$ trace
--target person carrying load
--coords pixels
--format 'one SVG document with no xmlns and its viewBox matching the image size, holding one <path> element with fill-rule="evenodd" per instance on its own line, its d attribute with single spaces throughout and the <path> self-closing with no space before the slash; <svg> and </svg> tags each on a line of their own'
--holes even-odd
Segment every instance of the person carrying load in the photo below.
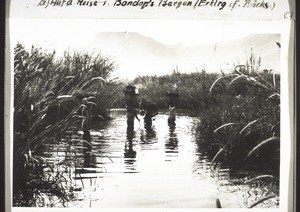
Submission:
<svg viewBox="0 0 300 212">
<path fill-rule="evenodd" d="M 134 128 L 134 118 L 135 118 L 139 121 L 140 121 L 137 115 L 138 114 L 136 109 L 137 103 L 137 96 L 139 95 L 135 86 L 131 85 L 127 85 L 123 91 L 124 92 L 125 100 L 125 104 L 127 112 L 127 127 L 129 130 L 133 130 Z"/>
<path fill-rule="evenodd" d="M 178 104 L 179 100 L 179 94 L 177 86 L 177 84 L 176 83 L 173 87 L 171 92 L 167 92 L 166 94 L 168 97 L 169 112 L 168 123 L 170 125 L 175 125 L 176 115 L 176 108 Z"/>
</svg>

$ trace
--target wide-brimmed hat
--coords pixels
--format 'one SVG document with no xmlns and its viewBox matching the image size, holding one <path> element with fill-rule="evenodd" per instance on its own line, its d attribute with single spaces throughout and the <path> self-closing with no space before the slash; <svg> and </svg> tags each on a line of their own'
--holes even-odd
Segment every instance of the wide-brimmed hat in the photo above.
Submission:
<svg viewBox="0 0 300 212">
<path fill-rule="evenodd" d="M 135 86 L 131 85 L 127 85 L 123 91 L 125 93 L 132 95 L 139 95 L 138 91 L 137 93 L 137 88 Z"/>
</svg>

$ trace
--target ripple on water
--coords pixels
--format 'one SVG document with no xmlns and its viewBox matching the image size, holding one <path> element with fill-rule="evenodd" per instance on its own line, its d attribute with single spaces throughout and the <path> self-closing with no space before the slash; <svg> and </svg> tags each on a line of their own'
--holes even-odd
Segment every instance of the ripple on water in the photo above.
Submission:
<svg viewBox="0 0 300 212">
<path fill-rule="evenodd" d="M 144 128 L 143 121 L 139 122 L 135 120 L 135 125 L 133 134 L 128 134 L 126 128 L 126 118 L 123 110 L 112 112 L 113 119 L 102 129 L 93 129 L 91 144 L 92 148 L 85 146 L 78 141 L 73 147 L 76 151 L 76 158 L 77 164 L 73 173 L 76 184 L 79 188 L 78 195 L 81 201 L 71 203 L 77 207 L 191 207 L 215 207 L 215 200 L 220 194 L 221 190 L 218 181 L 226 185 L 230 170 L 226 169 L 219 169 L 216 173 L 211 170 L 210 161 L 203 152 L 197 150 L 193 129 L 193 124 L 196 119 L 185 115 L 177 116 L 176 126 L 167 126 L 167 114 L 159 113 L 154 121 L 152 128 Z M 65 158 L 68 151 L 67 147 L 61 147 L 61 150 L 53 151 L 48 157 Z M 240 207 L 239 203 L 230 205 L 232 207 Z"/>
</svg>

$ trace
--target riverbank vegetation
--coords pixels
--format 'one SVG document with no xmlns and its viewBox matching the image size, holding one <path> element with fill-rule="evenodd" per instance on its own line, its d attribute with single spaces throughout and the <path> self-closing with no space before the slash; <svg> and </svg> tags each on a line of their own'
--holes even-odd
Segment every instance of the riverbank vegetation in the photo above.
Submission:
<svg viewBox="0 0 300 212">
<path fill-rule="evenodd" d="M 73 142 L 72 133 L 75 129 L 80 130 L 80 125 L 84 117 L 81 111 L 87 107 L 91 108 L 92 119 L 96 120 L 96 123 L 100 123 L 108 119 L 108 109 L 114 105 L 114 101 L 111 97 L 120 91 L 116 80 L 109 77 L 115 68 L 114 63 L 100 55 L 93 55 L 86 53 L 72 52 L 65 52 L 63 57 L 57 58 L 55 52 L 48 52 L 39 48 L 33 47 L 28 51 L 19 43 L 14 49 L 14 100 L 13 167 L 13 206 L 50 206 L 54 204 L 63 206 L 72 196 L 72 185 L 67 176 L 67 169 L 75 164 L 69 163 L 69 167 L 61 160 L 57 158 L 51 159 L 42 154 L 46 146 L 51 145 L 52 149 L 59 148 L 69 142 Z M 81 138 L 78 142 L 84 142 Z"/>
<path fill-rule="evenodd" d="M 133 80 L 133 84 L 139 88 L 140 96 L 156 104 L 159 108 L 164 109 L 168 108 L 168 103 L 166 93 L 171 92 L 174 86 L 178 87 L 180 94 L 180 100 L 178 103 L 178 108 L 182 109 L 195 110 L 198 112 L 206 110 L 209 106 L 214 104 L 215 99 L 208 92 L 210 87 L 218 75 L 216 74 L 206 73 L 204 69 L 200 72 L 194 73 L 181 73 L 175 69 L 171 75 L 157 76 L 140 76 Z"/>
<path fill-rule="evenodd" d="M 279 175 L 280 153 L 280 75 L 273 70 L 260 69 L 261 58 L 257 58 L 251 53 L 249 57 L 245 63 L 235 65 L 231 73 L 225 74 L 221 72 L 220 74 L 214 74 L 208 73 L 203 70 L 197 73 L 185 74 L 175 71 L 171 75 L 159 76 L 142 76 L 135 79 L 133 83 L 138 86 L 142 97 L 154 102 L 161 108 L 167 108 L 167 101 L 165 93 L 171 90 L 175 83 L 178 88 L 180 95 L 178 109 L 187 109 L 192 110 L 192 114 L 199 118 L 199 122 L 196 127 L 196 139 L 199 149 L 207 155 L 211 161 L 211 169 L 216 170 L 222 168 L 231 168 L 233 177 L 241 180 L 234 180 L 235 183 L 257 183 L 258 181 L 266 185 L 272 192 L 271 198 L 279 195 Z"/>
<path fill-rule="evenodd" d="M 229 166 L 236 168 L 259 169 L 269 174 L 274 174 L 278 176 L 279 166 L 280 114 L 280 75 L 273 70 L 260 69 L 261 59 L 251 54 L 245 63 L 235 65 L 231 73 L 225 74 L 208 73 L 204 70 L 199 72 L 186 74 L 175 70 L 171 75 L 157 76 L 141 76 L 132 81 L 139 89 L 141 97 L 149 100 L 157 104 L 160 109 L 168 108 L 166 92 L 170 91 L 175 84 L 178 88 L 180 95 L 180 99 L 178 105 L 178 109 L 188 109 L 193 111 L 193 114 L 199 116 L 199 123 L 197 127 L 197 139 L 200 146 L 206 150 L 216 164 L 220 161 Z"/>
</svg>

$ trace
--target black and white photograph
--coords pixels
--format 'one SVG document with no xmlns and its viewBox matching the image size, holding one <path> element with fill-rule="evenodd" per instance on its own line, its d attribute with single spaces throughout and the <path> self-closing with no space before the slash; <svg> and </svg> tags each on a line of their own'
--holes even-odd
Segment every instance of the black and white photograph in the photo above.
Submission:
<svg viewBox="0 0 300 212">
<path fill-rule="evenodd" d="M 287 75 L 282 49 L 287 47 L 286 37 L 275 27 L 256 22 L 180 20 L 89 20 L 15 19 L 10 21 L 12 77 L 12 96 L 11 189 L 11 200 L 13 208 L 79 208 L 103 210 L 112 208 L 123 209 L 208 209 L 224 208 L 239 209 L 281 209 L 282 197 L 286 200 L 289 148 L 289 124 L 286 118 L 282 118 L 282 108 L 287 106 L 282 99 L 282 83 L 286 83 Z"/>
</svg>

